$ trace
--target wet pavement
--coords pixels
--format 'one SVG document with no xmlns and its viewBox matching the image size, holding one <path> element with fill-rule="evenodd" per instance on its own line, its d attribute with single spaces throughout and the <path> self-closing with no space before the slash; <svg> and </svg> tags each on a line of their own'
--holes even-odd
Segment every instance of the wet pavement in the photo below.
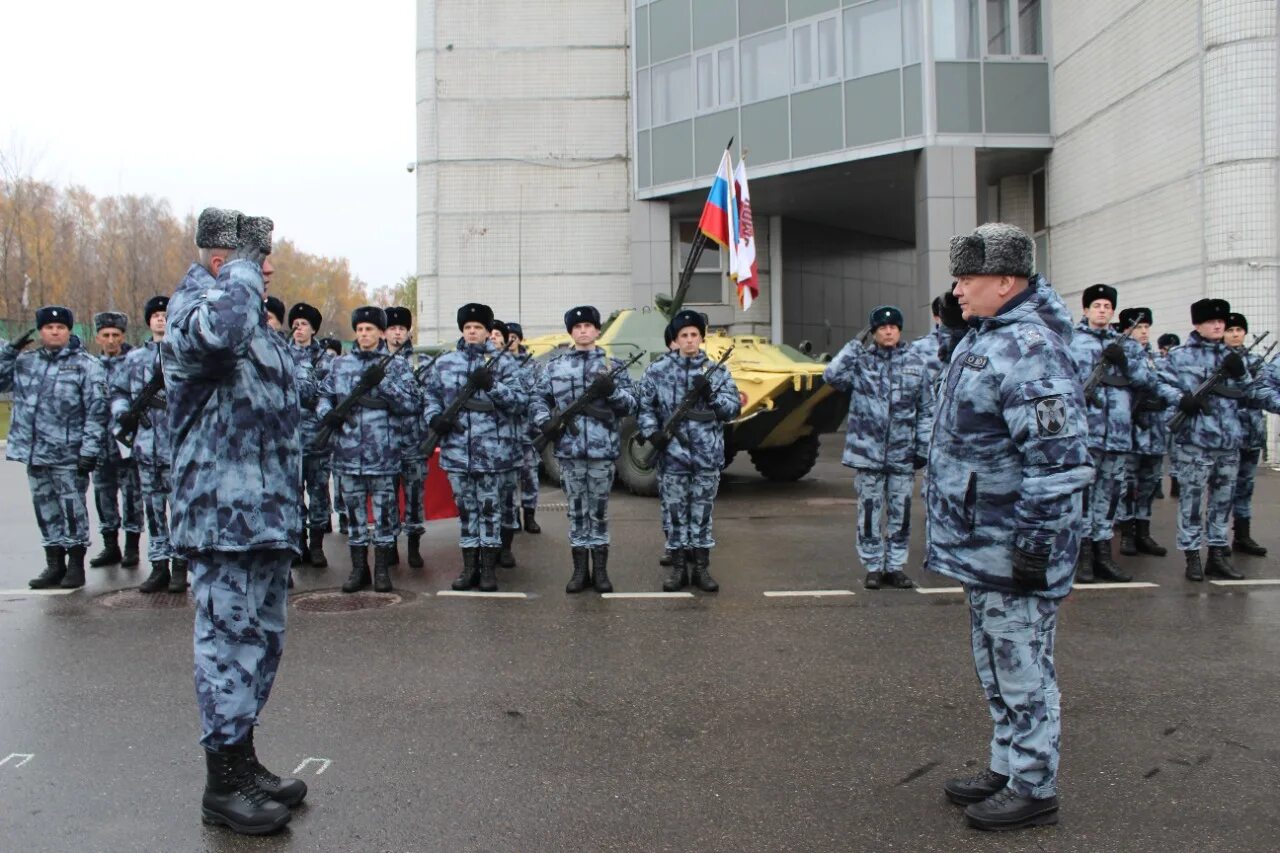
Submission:
<svg viewBox="0 0 1280 853">
<path fill-rule="evenodd" d="M 293 604 L 284 662 L 256 740 L 265 762 L 280 773 L 299 772 L 312 790 L 286 832 L 251 840 L 199 823 L 203 770 L 191 679 L 191 610 L 183 599 L 109 594 L 136 586 L 146 569 L 91 570 L 85 590 L 43 597 L 22 591 L 43 561 L 21 466 L 0 465 L 0 798 L 0 846 L 7 850 L 698 850 L 1274 850 L 1280 829 L 1280 561 L 1236 557 L 1238 568 L 1279 585 L 1218 586 L 1183 582 L 1180 557 L 1126 559 L 1144 588 L 1080 590 L 1063 605 L 1057 642 L 1064 720 L 1060 825 L 1007 836 L 970 831 L 939 789 L 947 776 L 975 771 L 985 759 L 990 727 L 970 659 L 966 610 L 959 594 L 863 590 L 853 551 L 852 477 L 838 463 L 838 441 L 829 436 L 814 474 L 797 484 L 766 484 L 742 457 L 730 468 L 717 505 L 713 568 L 723 591 L 678 599 L 569 597 L 562 592 L 570 570 L 561 492 L 544 489 L 541 535 L 516 537 L 517 569 L 499 571 L 502 589 L 525 598 L 439 597 L 460 568 L 454 521 L 433 522 L 424 541 L 425 570 L 396 569 L 398 604 L 353 612 L 315 612 L 337 596 Z M 659 590 L 661 537 L 656 501 L 614 492 L 611 574 L 619 593 Z M 1280 554 L 1280 476 L 1265 471 L 1259 478 L 1254 536 Z M 297 593 L 335 590 L 350 569 L 344 539 L 328 538 L 329 569 L 299 569 Z M 1172 547 L 1175 502 L 1157 501 L 1155 537 Z M 915 500 L 912 560 L 920 555 L 920 508 Z"/>
</svg>

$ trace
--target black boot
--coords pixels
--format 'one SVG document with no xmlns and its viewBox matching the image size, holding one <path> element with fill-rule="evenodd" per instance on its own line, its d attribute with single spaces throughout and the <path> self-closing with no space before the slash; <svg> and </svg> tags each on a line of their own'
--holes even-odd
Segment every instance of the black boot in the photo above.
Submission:
<svg viewBox="0 0 1280 853">
<path fill-rule="evenodd" d="M 1159 480 L 1153 495 L 1153 499 L 1164 499 L 1165 495 L 1163 487 L 1163 480 Z"/>
<path fill-rule="evenodd" d="M 307 536 L 305 527 L 299 535 L 299 540 L 300 552 L 294 554 L 291 564 L 291 568 L 300 567 L 304 562 L 308 551 L 307 542 Z"/>
<path fill-rule="evenodd" d="M 886 573 L 883 577 L 883 582 L 885 586 L 894 589 L 913 589 L 915 586 L 914 582 L 901 570 L 894 570 Z"/>
<path fill-rule="evenodd" d="M 344 512 L 338 512 L 338 529 L 339 535 L 348 536 L 349 534 L 348 515 Z"/>
<path fill-rule="evenodd" d="M 375 547 L 374 584 L 374 591 L 382 593 L 393 591 L 393 585 L 390 576 L 393 555 L 392 547 Z"/>
<path fill-rule="evenodd" d="M 869 571 L 864 580 L 864 588 L 871 590 L 879 590 L 881 587 L 882 577 L 882 573 L 878 571 Z"/>
<path fill-rule="evenodd" d="M 665 567 L 671 566 L 672 562 L 672 552 L 669 550 L 664 550 L 664 554 L 659 561 L 659 565 Z"/>
<path fill-rule="evenodd" d="M 503 528 L 501 532 L 501 547 L 498 559 L 499 564 L 504 568 L 512 568 L 517 565 L 514 555 L 511 549 L 515 532 L 515 528 Z"/>
<path fill-rule="evenodd" d="M 1136 528 L 1135 543 L 1139 552 L 1145 554 L 1162 557 L 1167 554 L 1167 549 L 1157 543 L 1150 535 L 1150 520 L 1139 519 L 1135 521 Z"/>
<path fill-rule="evenodd" d="M 1095 582 L 1093 557 L 1094 553 L 1092 540 L 1081 538 L 1080 546 L 1076 564 L 1074 582 L 1080 584 L 1090 584 Z"/>
<path fill-rule="evenodd" d="M 971 827 L 991 831 L 1015 830 L 1026 827 L 1057 824 L 1059 802 L 1056 796 L 1043 799 L 1035 799 L 1017 794 L 1012 788 L 1006 787 L 989 798 L 966 807 L 965 815 Z"/>
<path fill-rule="evenodd" d="M 409 567 L 419 569 L 424 567 L 424 563 L 420 549 L 421 533 L 409 533 L 407 541 L 407 561 Z"/>
<path fill-rule="evenodd" d="M 1139 550 L 1136 541 L 1136 523 L 1134 519 L 1119 522 L 1117 526 L 1120 534 L 1120 554 L 1127 556 L 1133 556 L 1138 554 Z"/>
<path fill-rule="evenodd" d="M 188 585 L 187 576 L 187 560 L 179 557 L 174 557 L 171 561 L 171 569 L 169 582 L 167 588 L 168 592 L 178 594 L 184 593 L 187 589 Z"/>
<path fill-rule="evenodd" d="M 709 567 L 710 549 L 704 548 L 695 548 L 693 552 L 694 559 L 692 575 L 693 584 L 705 592 L 715 592 L 719 591 L 719 585 L 710 574 Z"/>
<path fill-rule="evenodd" d="M 265 834 L 279 830 L 289 822 L 291 815 L 286 805 L 273 800 L 256 782 L 253 767 L 249 759 L 249 748 L 244 744 L 237 744 L 217 750 L 206 750 L 207 779 L 202 801 L 202 821 L 207 824 L 224 825 L 241 834 Z"/>
<path fill-rule="evenodd" d="M 392 561 L 391 565 L 394 567 L 399 567 L 400 563 L 400 555 L 398 543 L 398 535 L 390 547 L 391 549 L 391 557 Z"/>
<path fill-rule="evenodd" d="M 479 582 L 479 548 L 462 548 L 462 569 L 458 577 L 451 585 L 452 589 L 456 591 L 465 591 L 475 588 Z"/>
<path fill-rule="evenodd" d="M 540 525 L 536 522 L 536 508 L 529 507 L 523 509 L 523 525 L 525 532 L 532 534 L 538 534 L 542 533 Z"/>
<path fill-rule="evenodd" d="M 1118 582 L 1123 583 L 1132 581 L 1132 576 L 1124 572 L 1114 561 L 1111 556 L 1111 540 L 1099 540 L 1093 542 L 1093 572 L 1096 580 L 1104 582 Z"/>
<path fill-rule="evenodd" d="M 66 589 L 82 588 L 85 584 L 85 566 L 86 546 L 78 545 L 67 549 L 67 568 L 59 587 Z"/>
<path fill-rule="evenodd" d="M 322 528 L 318 528 L 310 530 L 310 535 L 308 552 L 309 564 L 316 568 L 328 568 L 327 558 L 323 549 L 323 544 L 325 533 Z"/>
<path fill-rule="evenodd" d="M 152 568 L 151 574 L 138 587 L 139 592 L 145 594 L 153 594 L 167 589 L 170 579 L 170 566 L 168 560 L 156 560 L 151 562 Z"/>
<path fill-rule="evenodd" d="M 1169 491 L 1170 498 L 1176 499 L 1180 497 L 1180 488 L 1177 478 L 1171 475 L 1170 478 L 1170 493 Z"/>
<path fill-rule="evenodd" d="M 1210 546 L 1208 550 L 1208 559 L 1205 566 L 1204 574 L 1209 577 L 1216 577 L 1233 580 L 1240 580 L 1244 578 L 1243 574 L 1235 570 L 1231 562 L 1231 553 L 1230 548 L 1223 546 Z M 70 560 L 67 573 L 70 574 Z M 65 579 L 62 586 L 66 586 Z"/>
<path fill-rule="evenodd" d="M 350 552 L 352 569 L 348 579 L 342 586 L 343 593 L 353 593 L 368 588 L 371 582 L 368 560 L 368 545 L 350 545 Z"/>
<path fill-rule="evenodd" d="M 1251 519 L 1236 517 L 1234 521 L 1234 534 L 1232 550 L 1248 555 L 1262 557 L 1267 555 L 1267 549 L 1251 538 Z"/>
<path fill-rule="evenodd" d="M 1201 563 L 1201 559 L 1199 549 L 1184 551 L 1186 564 L 1185 571 L 1185 576 L 1188 581 L 1199 582 L 1203 582 L 1205 578 Z"/>
<path fill-rule="evenodd" d="M 988 769 L 972 777 L 948 779 L 943 786 L 945 794 L 952 803 L 963 805 L 981 802 L 1002 790 L 1008 785 L 1009 777 Z"/>
<path fill-rule="evenodd" d="M 671 557 L 670 564 L 666 579 L 663 581 L 662 588 L 664 592 L 676 592 L 688 585 L 689 580 L 686 562 L 686 552 L 680 548 L 669 552 Z"/>
<path fill-rule="evenodd" d="M 484 592 L 494 592 L 498 591 L 496 568 L 499 558 L 499 549 L 491 547 L 480 548 L 479 591 Z"/>
<path fill-rule="evenodd" d="M 91 568 L 99 568 L 122 563 L 123 556 L 120 550 L 118 540 L 118 531 L 103 531 L 103 549 L 96 555 L 90 559 L 89 564 Z"/>
<path fill-rule="evenodd" d="M 591 551 L 592 563 L 592 580 L 594 588 L 598 593 L 613 593 L 613 587 L 607 573 L 607 567 L 609 551 L 608 545 L 594 547 Z"/>
<path fill-rule="evenodd" d="M 254 743 L 254 728 L 250 728 L 246 743 L 248 748 L 250 764 L 255 782 L 271 799 L 288 807 L 296 806 L 305 798 L 308 789 L 304 781 L 294 778 L 283 778 L 271 772 L 258 760 Z"/>
<path fill-rule="evenodd" d="M 590 550 L 585 547 L 572 547 L 571 553 L 573 568 L 571 577 L 565 588 L 566 594 L 574 594 L 582 592 L 586 588 L 589 568 Z"/>
<path fill-rule="evenodd" d="M 66 550 L 59 546 L 46 546 L 44 549 L 46 557 L 46 567 L 37 577 L 29 581 L 29 588 L 34 589 L 41 589 L 58 586 L 61 582 L 66 572 L 65 560 L 66 556 Z"/>
<path fill-rule="evenodd" d="M 139 546 L 141 533 L 134 531 L 125 531 L 125 545 L 121 563 L 122 567 L 129 568 L 133 568 L 139 565 L 141 560 Z"/>
</svg>

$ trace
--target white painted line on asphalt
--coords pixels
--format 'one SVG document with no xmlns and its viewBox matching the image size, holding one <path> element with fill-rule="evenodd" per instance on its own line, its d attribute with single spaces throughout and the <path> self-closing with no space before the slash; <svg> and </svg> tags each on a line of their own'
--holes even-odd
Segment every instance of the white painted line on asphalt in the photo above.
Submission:
<svg viewBox="0 0 1280 853">
<path fill-rule="evenodd" d="M 926 587 L 916 586 L 916 592 L 923 594 L 958 594 L 964 591 L 963 587 L 956 586 L 954 587 Z"/>
<path fill-rule="evenodd" d="M 294 770 L 292 775 L 296 775 L 302 772 L 311 762 L 315 762 L 321 766 L 315 771 L 315 775 L 321 775 L 333 763 L 329 759 L 313 757 L 308 757 L 301 762 Z"/>
<path fill-rule="evenodd" d="M 470 591 L 442 590 L 435 594 L 440 597 L 460 597 L 483 598 L 516 599 L 527 599 L 527 594 L 522 592 L 492 592 Z"/>
<path fill-rule="evenodd" d="M 1271 585 L 1280 585 L 1280 579 L 1243 579 L 1241 580 L 1213 580 L 1209 581 L 1211 584 L 1219 586 L 1249 586 L 1254 585 L 1258 586 Z"/>
<path fill-rule="evenodd" d="M 14 769 L 20 768 L 31 760 L 34 756 L 34 754 L 11 753 L 0 761 L 0 766 L 5 766 L 11 759 L 20 758 L 23 759 L 11 765 Z"/>
<path fill-rule="evenodd" d="M 1147 582 L 1101 582 L 1103 583 L 1080 584 L 1073 585 L 1073 590 L 1102 589 L 1136 589 L 1157 588 L 1158 584 Z"/>
<path fill-rule="evenodd" d="M 6 597 L 21 596 L 51 596 L 66 595 L 79 591 L 79 588 L 66 589 L 62 588 L 51 588 L 47 589 L 16 589 L 0 590 L 0 596 Z"/>
<path fill-rule="evenodd" d="M 693 594 L 689 592 L 622 592 L 620 593 L 605 593 L 601 594 L 601 598 L 612 599 L 661 599 L 694 598 Z"/>
<path fill-rule="evenodd" d="M 855 595 L 854 591 L 841 589 L 832 589 L 828 590 L 798 590 L 764 591 L 763 594 L 766 597 L 818 597 L 851 596 Z"/>
</svg>

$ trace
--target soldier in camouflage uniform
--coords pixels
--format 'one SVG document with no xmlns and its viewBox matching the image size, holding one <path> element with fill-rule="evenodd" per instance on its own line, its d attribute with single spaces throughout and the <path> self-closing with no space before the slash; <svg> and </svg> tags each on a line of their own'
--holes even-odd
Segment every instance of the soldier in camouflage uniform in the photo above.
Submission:
<svg viewBox="0 0 1280 853">
<path fill-rule="evenodd" d="M 1246 362 L 1240 353 L 1233 352 L 1222 340 L 1230 305 L 1225 299 L 1202 299 L 1190 306 L 1194 329 L 1186 343 L 1171 350 L 1159 369 L 1159 392 L 1168 404 L 1187 415 L 1187 421 L 1172 436 L 1171 464 L 1180 486 L 1177 548 L 1185 554 L 1187 580 L 1203 581 L 1206 575 L 1235 579 L 1243 577 L 1232 565 L 1227 538 L 1228 523 L 1244 434 L 1240 405 L 1249 393 L 1251 381 Z M 1224 381 L 1211 393 L 1195 400 L 1191 392 L 1221 366 L 1224 371 Z M 1201 567 L 1200 549 L 1205 537 L 1208 545 L 1208 562 Z"/>
<path fill-rule="evenodd" d="M 660 566 L 670 567 L 672 563 L 672 551 L 665 545 L 669 539 L 671 527 L 668 507 L 660 501 L 660 511 L 663 535 L 664 552 L 659 561 Z M 664 342 L 669 353 L 679 350 L 675 340 L 675 333 L 669 322 L 664 329 Z M 640 392 L 638 385 L 636 389 L 637 397 L 637 409 Z"/>
<path fill-rule="evenodd" d="M 28 584 L 33 590 L 50 587 L 75 588 L 84 586 L 85 555 L 89 542 L 89 523 L 86 497 L 90 476 L 101 456 L 105 432 L 105 370 L 100 361 L 85 351 L 78 337 L 70 333 L 75 321 L 70 309 L 50 304 L 37 310 L 34 317 L 41 345 L 33 352 L 22 352 L 37 332 L 30 332 L 0 349 L 0 392 L 12 390 L 13 399 L 6 458 L 26 465 L 29 486 L 46 556 L 46 568 Z"/>
<path fill-rule="evenodd" d="M 285 303 L 278 297 L 269 295 L 265 297 L 264 302 L 267 323 L 270 329 L 286 340 L 289 336 L 284 328 L 286 314 Z"/>
<path fill-rule="evenodd" d="M 526 428 L 522 429 L 521 463 L 518 469 L 518 496 L 523 519 L 523 531 L 530 534 L 541 534 L 541 528 L 536 519 L 536 513 L 540 490 L 539 473 L 540 460 L 533 446 L 533 440 L 537 432 L 532 425 L 531 419 L 526 417 Z M 522 325 L 516 322 L 507 322 L 509 350 L 516 356 L 527 389 L 531 395 L 541 380 L 542 364 L 534 359 L 523 345 L 524 335 Z"/>
<path fill-rule="evenodd" d="M 943 367 L 941 356 L 944 347 L 949 345 L 951 334 L 942 321 L 942 316 L 945 299 L 945 293 L 935 298 L 931 304 L 931 311 L 934 327 L 929 333 L 913 341 L 910 345 L 910 350 L 924 360 L 931 383 L 935 382 Z"/>
<path fill-rule="evenodd" d="M 314 444 L 319 427 L 319 416 L 316 412 L 318 394 L 308 399 L 303 399 L 300 426 L 300 440 L 303 450 L 302 489 L 299 496 L 300 502 L 305 496 L 306 502 L 300 509 L 303 519 L 300 541 L 302 562 L 323 569 L 329 565 L 323 547 L 324 536 L 331 524 L 332 507 L 330 494 L 331 456 L 328 448 L 316 448 Z M 313 306 L 300 302 L 290 307 L 287 318 L 291 332 L 291 351 L 298 363 L 299 368 L 310 373 L 311 381 L 317 389 L 327 374 L 334 356 L 316 337 L 323 320 L 321 312 Z"/>
<path fill-rule="evenodd" d="M 607 570 L 609 552 L 608 505 L 620 448 L 619 430 L 621 419 L 634 414 L 638 403 L 627 372 L 622 371 L 616 379 L 608 375 L 623 362 L 608 356 L 595 342 L 601 332 L 601 313 L 593 306 L 578 306 L 567 311 L 563 321 L 574 342 L 573 348 L 549 362 L 539 376 L 531 401 L 531 419 L 540 432 L 546 432 L 560 466 L 563 486 L 568 503 L 569 532 L 573 569 L 565 591 L 571 594 L 581 592 L 590 581 L 598 593 L 613 591 Z M 555 412 L 562 411 L 590 392 L 590 404 L 570 428 L 551 433 L 548 423 Z"/>
<path fill-rule="evenodd" d="M 1077 566 L 1077 583 L 1091 583 L 1095 580 L 1125 582 L 1133 579 L 1115 563 L 1111 553 L 1111 542 L 1125 478 L 1126 459 L 1133 446 L 1133 393 L 1154 392 L 1155 378 L 1142 347 L 1129 336 L 1120 334 L 1109 325 L 1116 306 L 1118 291 L 1109 285 L 1095 284 L 1085 289 L 1082 298 L 1085 314 L 1069 342 L 1080 380 L 1084 383 L 1101 361 L 1106 363 L 1105 373 L 1088 401 L 1089 443 L 1094 462 L 1095 480 L 1084 495 L 1085 528 Z"/>
<path fill-rule="evenodd" d="M 1252 396 L 1239 400 L 1239 411 L 1243 433 L 1239 465 L 1233 494 L 1232 507 L 1234 530 L 1232 551 L 1252 556 L 1265 557 L 1268 550 L 1251 537 L 1252 502 L 1256 479 L 1257 468 L 1266 444 L 1266 424 L 1263 403 Z M 1230 312 L 1225 322 L 1224 343 L 1244 357 L 1251 377 L 1260 377 L 1264 366 L 1261 357 L 1245 353 L 1248 320 L 1243 314 Z"/>
<path fill-rule="evenodd" d="M 388 350 L 403 359 L 408 370 L 402 373 L 409 380 L 406 391 L 414 398 L 413 410 L 411 414 L 398 419 L 401 438 L 401 465 L 398 480 L 404 491 L 404 521 L 397 524 L 397 539 L 401 529 L 407 536 L 407 564 L 414 569 L 424 567 L 420 547 L 421 538 L 425 531 L 424 492 L 428 461 L 420 450 L 425 434 L 421 421 L 422 399 L 422 383 L 415 377 L 414 351 L 411 341 L 412 313 L 408 307 L 391 307 L 386 310 L 387 322 L 386 343 Z"/>
<path fill-rule="evenodd" d="M 188 558 L 195 606 L 194 677 L 208 771 L 201 812 L 205 822 L 223 824 L 240 833 L 268 833 L 283 827 L 291 817 L 288 807 L 303 800 L 306 784 L 272 774 L 257 760 L 253 734 L 275 678 L 285 640 L 286 586 L 300 524 L 298 495 L 302 463 L 299 436 L 300 405 L 294 361 L 283 339 L 268 327 L 262 298 L 270 276 L 271 220 L 210 207 L 199 215 L 196 239 L 201 259 L 190 267 L 169 304 L 166 338 L 162 351 L 172 448 L 171 542 L 175 553 Z"/>
<path fill-rule="evenodd" d="M 99 518 L 99 527 L 103 540 L 103 550 L 89 560 L 89 565 L 96 568 L 119 564 L 126 568 L 136 567 L 140 563 L 139 546 L 143 512 L 138 470 L 134 459 L 122 457 L 119 447 L 108 433 L 104 438 L 102 455 L 92 476 L 95 504 Z M 124 339 L 128 326 L 128 317 L 124 313 L 107 311 L 94 315 L 95 341 L 102 351 L 100 359 L 105 369 L 108 389 L 132 347 Z M 119 544 L 119 529 L 125 529 L 125 547 L 122 554 Z"/>
<path fill-rule="evenodd" d="M 167 591 L 179 594 L 187 589 L 187 560 L 173 553 L 169 536 L 169 509 L 171 498 L 171 445 L 165 392 L 161 390 L 144 412 L 131 412 L 134 402 L 161 369 L 162 347 L 166 332 L 168 297 L 155 295 L 144 304 L 144 321 L 151 332 L 152 340 L 130 353 L 123 369 L 114 377 L 110 389 L 110 403 L 113 431 L 122 430 L 134 435 L 132 457 L 138 466 L 148 527 L 148 559 L 152 567 L 151 575 L 138 587 L 145 594 Z"/>
<path fill-rule="evenodd" d="M 689 583 L 690 577 L 702 591 L 715 592 L 719 587 L 709 571 L 710 552 L 715 544 L 712 533 L 714 503 L 724 459 L 724 424 L 739 416 L 741 403 L 736 386 L 726 367 L 710 373 L 713 364 L 701 349 L 706 329 L 706 319 L 697 312 L 682 309 L 670 322 L 679 348 L 650 364 L 640 382 L 638 431 L 647 443 L 652 443 L 658 452 L 660 498 L 666 509 L 670 524 L 667 545 L 673 560 L 663 584 L 664 591 L 677 591 Z M 667 443 L 661 436 L 661 431 L 687 393 L 695 391 L 700 401 L 688 418 L 678 428 L 675 439 Z"/>
<path fill-rule="evenodd" d="M 1083 395 L 1068 345 L 1072 332 L 1070 317 L 1061 300 L 1042 276 L 1035 275 L 1032 239 L 1015 226 L 991 222 L 951 241 L 951 272 L 957 279 L 956 295 L 971 329 L 953 351 L 939 388 L 927 472 L 927 569 L 960 581 L 968 598 L 974 662 L 994 724 L 988 768 L 974 777 L 948 780 L 943 790 L 954 803 L 965 804 L 968 823 L 980 829 L 1010 829 L 1058 821 L 1057 775 L 1060 750 L 1060 698 L 1054 661 L 1058 606 L 1072 588 L 1073 566 L 1080 545 L 1081 493 L 1093 478 Z"/>
<path fill-rule="evenodd" d="M 519 414 L 528 406 L 528 395 L 513 357 L 494 344 L 489 335 L 495 321 L 491 307 L 470 302 L 458 310 L 458 325 L 462 335 L 455 350 L 439 356 L 426 384 L 424 420 L 440 438 L 440 467 L 447 473 L 459 513 L 463 568 L 452 585 L 455 590 L 497 591 L 496 567 L 502 546 L 503 498 L 510 495 L 507 486 L 520 461 Z M 444 412 L 468 383 L 478 389 L 452 420 L 446 418 Z"/>
<path fill-rule="evenodd" d="M 1164 457 L 1168 447 L 1166 403 L 1154 390 L 1136 390 L 1132 395 L 1132 453 L 1126 457 L 1124 486 L 1117 521 L 1121 536 L 1120 551 L 1126 555 L 1145 554 L 1164 557 L 1168 551 L 1152 538 L 1150 527 L 1153 501 L 1161 480 Z M 1147 368 L 1154 375 L 1157 370 L 1157 363 L 1150 345 L 1150 332 L 1153 316 L 1151 308 L 1138 307 L 1121 310 L 1119 326 L 1123 329 L 1132 329 L 1132 338 L 1142 349 Z"/>
<path fill-rule="evenodd" d="M 520 515 L 517 500 L 519 489 L 519 467 L 523 460 L 522 446 L 517 446 L 517 466 L 504 473 L 501 485 L 501 542 L 498 559 L 499 566 L 506 568 L 515 567 L 517 563 L 512 548 L 515 534 L 520 531 Z M 503 351 L 515 367 L 515 375 L 527 398 L 533 388 L 518 356 L 514 353 L 506 323 L 498 319 L 494 319 L 490 333 L 490 341 L 496 349 Z M 528 422 L 527 404 L 511 412 L 518 442 L 523 442 Z"/>
<path fill-rule="evenodd" d="M 859 501 L 856 529 L 857 550 L 866 573 L 865 588 L 879 589 L 882 583 L 901 590 L 915 586 L 903 571 L 908 556 L 911 493 L 914 487 L 914 471 L 924 467 L 932 423 L 932 376 L 937 374 L 931 363 L 940 367 L 935 346 L 931 362 L 914 347 L 901 342 L 902 312 L 894 306 L 880 306 L 871 312 L 867 327 L 873 339 L 869 346 L 861 336 L 847 343 L 825 369 L 824 380 L 834 388 L 850 394 L 847 435 L 842 464 L 855 470 L 855 486 Z"/>
<path fill-rule="evenodd" d="M 380 337 L 387 323 L 383 309 L 366 305 L 353 311 L 351 324 L 356 336 L 353 351 L 334 359 L 322 385 L 316 410 L 322 425 L 332 430 L 333 468 L 338 477 L 350 522 L 351 575 L 341 589 L 349 594 L 370 586 L 368 522 L 374 523 L 373 545 L 375 550 L 373 585 L 377 592 L 389 592 L 393 588 L 390 576 L 398 515 L 395 479 L 401 470 L 402 418 L 414 413 L 419 399 L 410 386 L 413 379 L 406 359 L 392 358 L 385 366 L 381 363 L 389 354 Z M 349 420 L 344 421 L 334 409 L 351 395 L 367 371 L 380 378 L 374 389 L 362 397 Z M 372 500 L 374 518 L 368 519 L 367 504 Z"/>
</svg>

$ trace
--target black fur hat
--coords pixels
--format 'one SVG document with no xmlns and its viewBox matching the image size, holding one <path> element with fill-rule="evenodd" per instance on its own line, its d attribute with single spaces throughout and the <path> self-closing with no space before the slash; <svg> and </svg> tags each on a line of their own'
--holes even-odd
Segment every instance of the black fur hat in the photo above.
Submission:
<svg viewBox="0 0 1280 853">
<path fill-rule="evenodd" d="M 674 340 L 676 333 L 669 322 L 664 329 L 664 340 L 665 344 L 669 349 Z"/>
<path fill-rule="evenodd" d="M 307 303 L 299 302 L 290 308 L 287 319 L 288 325 L 291 328 L 295 320 L 300 318 L 305 320 L 311 325 L 313 334 L 318 333 L 323 319 L 321 314 L 318 309 Z"/>
<path fill-rule="evenodd" d="M 1166 333 L 1159 336 L 1157 343 L 1158 347 L 1163 348 L 1171 348 L 1180 345 L 1181 341 L 1178 335 L 1174 333 Z"/>
<path fill-rule="evenodd" d="M 342 355 L 342 343 L 338 338 L 330 337 L 325 337 L 320 342 L 322 346 L 337 355 Z"/>
<path fill-rule="evenodd" d="M 963 316 L 963 311 L 956 296 L 952 292 L 948 292 L 942 296 L 943 303 L 939 315 L 942 325 L 949 329 L 957 330 L 967 328 L 967 324 Z"/>
<path fill-rule="evenodd" d="M 1153 323 L 1153 313 L 1151 309 L 1146 307 L 1130 307 L 1122 310 L 1119 315 L 1119 326 L 1121 332 L 1125 332 L 1134 325 L 1139 324 L 1145 324 L 1149 325 Z"/>
<path fill-rule="evenodd" d="M 144 323 L 149 325 L 152 314 L 158 311 L 163 311 L 167 312 L 167 307 L 169 303 L 169 297 L 161 295 L 156 295 L 147 300 L 144 306 Z"/>
<path fill-rule="evenodd" d="M 1229 312 L 1225 321 L 1225 328 L 1240 328 L 1247 332 L 1248 330 L 1248 322 L 1246 317 L 1242 314 L 1234 312 Z"/>
<path fill-rule="evenodd" d="M 380 330 L 385 331 L 387 326 L 386 317 L 384 310 L 376 306 L 362 306 L 353 311 L 351 317 L 351 325 L 354 332 L 357 325 L 361 323 L 370 323 L 378 327 Z"/>
<path fill-rule="evenodd" d="M 490 333 L 495 330 L 500 332 L 502 336 L 502 339 L 505 343 L 509 338 L 509 330 L 506 323 L 495 318 L 489 326 Z"/>
<path fill-rule="evenodd" d="M 579 323 L 587 322 L 595 325 L 597 329 L 601 328 L 601 317 L 598 309 L 590 305 L 585 305 L 572 308 L 564 313 L 564 321 L 567 332 L 571 332 L 573 327 Z"/>
<path fill-rule="evenodd" d="M 241 216 L 238 225 L 239 246 L 255 247 L 268 256 L 272 250 L 272 242 L 273 222 L 270 218 L 264 217 Z"/>
<path fill-rule="evenodd" d="M 74 328 L 74 316 L 72 311 L 64 306 L 52 305 L 40 307 L 35 313 L 35 324 L 38 329 L 52 323 L 60 323 L 70 328 Z"/>
<path fill-rule="evenodd" d="M 1111 303 L 1113 310 L 1118 305 L 1118 292 L 1116 288 L 1105 284 L 1100 283 L 1089 286 L 1082 292 L 1082 307 L 1087 308 L 1095 301 L 1101 299 L 1106 299 Z"/>
<path fill-rule="evenodd" d="M 412 314 L 409 308 L 400 306 L 386 308 L 387 327 L 399 326 L 409 330 L 412 326 Z"/>
<path fill-rule="evenodd" d="M 871 332 L 885 325 L 895 325 L 901 330 L 904 324 L 902 312 L 896 306 L 881 306 L 872 310 L 869 315 L 868 322 Z"/>
<path fill-rule="evenodd" d="M 1192 303 L 1190 307 L 1191 319 L 1193 325 L 1213 320 L 1226 320 L 1231 308 L 1228 300 L 1205 298 Z"/>
<path fill-rule="evenodd" d="M 986 275 L 1011 276 L 1029 278 L 1034 270 L 1034 244 L 1030 237 L 1018 227 L 1004 223 L 988 223 L 978 227 L 972 234 L 953 236 L 950 243 L 950 274 L 955 277 L 967 275 Z"/>
<path fill-rule="evenodd" d="M 705 338 L 707 323 L 706 317 L 701 313 L 687 309 L 683 309 L 675 314 L 670 325 L 674 333 L 673 338 L 684 328 L 690 326 L 696 327 L 701 335 Z"/>
<path fill-rule="evenodd" d="M 507 324 L 508 336 L 515 334 L 521 341 L 525 337 L 521 323 L 513 322 L 508 322 Z"/>
<path fill-rule="evenodd" d="M 494 315 L 492 310 L 489 306 L 478 303 L 467 303 L 459 308 L 457 314 L 458 327 L 460 331 L 467 322 L 479 322 L 491 331 L 494 320 Z"/>
<path fill-rule="evenodd" d="M 128 318 L 124 312 L 104 311 L 94 315 L 93 320 L 95 332 L 100 331 L 105 328 L 114 328 L 122 332 L 127 332 Z"/>
<path fill-rule="evenodd" d="M 206 249 L 235 249 L 240 245 L 239 238 L 238 225 L 241 215 L 238 211 L 209 207 L 199 213 L 195 240 L 197 248 Z"/>
<path fill-rule="evenodd" d="M 275 316 L 281 325 L 285 323 L 286 309 L 282 300 L 275 296 L 268 295 L 264 300 L 264 305 L 267 312 Z"/>
</svg>

